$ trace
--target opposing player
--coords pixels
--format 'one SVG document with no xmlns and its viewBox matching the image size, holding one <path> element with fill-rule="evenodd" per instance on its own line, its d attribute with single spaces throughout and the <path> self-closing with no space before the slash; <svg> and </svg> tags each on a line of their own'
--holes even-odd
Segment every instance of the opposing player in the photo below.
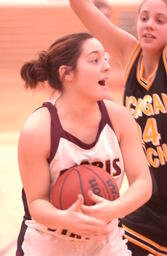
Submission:
<svg viewBox="0 0 167 256">
<path fill-rule="evenodd" d="M 122 237 L 122 228 L 118 227 L 118 218 L 125 216 L 139 207 L 150 198 L 152 185 L 146 159 L 138 136 L 136 124 L 131 116 L 124 107 L 115 103 L 110 100 L 110 91 L 107 85 L 110 69 L 106 52 L 100 42 L 87 33 L 81 33 L 64 36 L 52 44 L 47 51 L 41 52 L 38 59 L 25 63 L 21 70 L 21 75 L 28 87 L 36 88 L 40 82 L 48 81 L 49 85 L 60 92 L 59 97 L 51 102 L 45 102 L 43 106 L 37 110 L 29 117 L 20 133 L 18 152 L 19 166 L 23 187 L 23 197 L 25 214 L 18 240 L 17 256 L 25 255 L 46 256 L 85 256 L 126 256 L 131 254 L 126 245 L 126 241 Z M 62 172 L 75 165 L 86 163 L 100 166 L 106 171 L 113 175 L 120 189 L 125 169 L 128 178 L 130 187 L 124 195 L 114 201 L 109 201 L 91 193 L 90 198 L 97 204 L 92 208 L 84 208 L 82 195 L 68 210 L 59 210 L 50 203 L 50 192 L 57 179 Z M 83 213 L 90 210 L 89 214 Z"/>
<path fill-rule="evenodd" d="M 154 183 L 154 191 L 152 196 L 148 203 L 132 214 L 123 219 L 124 226 L 129 243 L 129 248 L 133 251 L 133 255 L 145 256 L 150 252 L 155 255 L 167 255 L 167 138 L 166 134 L 167 128 L 167 0 L 146 0 L 142 2 L 138 13 L 137 26 L 138 40 L 128 33 L 115 26 L 98 11 L 89 0 L 71 0 L 71 6 L 85 25 L 103 44 L 106 49 L 110 52 L 112 57 L 121 65 L 125 75 L 125 83 L 124 104 L 129 110 L 136 120 L 138 124 L 139 131 L 147 157 Z"/>
</svg>

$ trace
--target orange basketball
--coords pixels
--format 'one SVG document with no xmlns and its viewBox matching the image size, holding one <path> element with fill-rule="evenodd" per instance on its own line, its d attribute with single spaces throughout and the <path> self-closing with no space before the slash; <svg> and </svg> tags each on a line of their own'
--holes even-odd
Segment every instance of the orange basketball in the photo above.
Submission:
<svg viewBox="0 0 167 256">
<path fill-rule="evenodd" d="M 93 193 L 111 201 L 117 199 L 119 196 L 119 190 L 115 181 L 113 177 L 107 173 L 104 169 L 93 165 L 87 165 L 83 164 L 83 165 L 74 166 L 64 172 L 58 179 L 53 188 L 51 192 L 51 201 L 53 205 L 57 208 L 64 210 L 70 207 L 77 199 L 78 194 L 82 194 L 84 199 L 84 205 L 94 205 L 88 195 L 88 190 L 92 190 Z"/>
</svg>

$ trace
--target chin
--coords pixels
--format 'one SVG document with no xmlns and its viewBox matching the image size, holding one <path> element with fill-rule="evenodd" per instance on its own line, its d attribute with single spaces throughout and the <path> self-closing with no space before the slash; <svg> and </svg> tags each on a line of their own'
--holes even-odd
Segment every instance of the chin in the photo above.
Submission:
<svg viewBox="0 0 167 256">
<path fill-rule="evenodd" d="M 98 101 L 105 100 L 112 100 L 113 96 L 112 98 L 112 95 L 110 91 L 109 92 L 102 95 L 100 96 L 102 97 L 99 97 Z"/>
<path fill-rule="evenodd" d="M 156 51 L 160 48 L 156 47 L 158 46 L 151 42 L 143 42 L 142 41 L 141 46 L 144 51 L 145 49 L 148 50 L 152 51 Z"/>
</svg>

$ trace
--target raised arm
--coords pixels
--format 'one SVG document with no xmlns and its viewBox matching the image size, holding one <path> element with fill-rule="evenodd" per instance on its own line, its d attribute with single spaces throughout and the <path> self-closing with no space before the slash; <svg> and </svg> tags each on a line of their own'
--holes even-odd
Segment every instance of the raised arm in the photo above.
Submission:
<svg viewBox="0 0 167 256">
<path fill-rule="evenodd" d="M 125 67 L 127 59 L 132 48 L 136 42 L 136 38 L 127 32 L 121 29 L 116 26 L 108 19 L 93 5 L 92 1 L 88 0 L 70 0 L 70 4 L 72 8 L 81 21 L 85 26 L 95 37 L 99 39 L 106 49 L 116 61 L 120 63 L 123 68 Z"/>
</svg>

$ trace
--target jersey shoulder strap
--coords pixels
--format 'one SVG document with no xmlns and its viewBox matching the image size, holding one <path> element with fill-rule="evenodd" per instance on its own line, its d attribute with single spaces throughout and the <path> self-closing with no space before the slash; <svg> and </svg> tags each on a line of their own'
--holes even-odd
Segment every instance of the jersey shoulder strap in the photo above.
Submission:
<svg viewBox="0 0 167 256">
<path fill-rule="evenodd" d="M 48 110 L 50 114 L 51 119 L 50 130 L 50 142 L 51 146 L 50 150 L 50 154 L 48 158 L 48 163 L 50 163 L 53 159 L 59 143 L 59 139 L 62 132 L 62 128 L 59 120 L 56 108 L 52 103 L 48 101 L 49 102 L 44 102 L 42 105 L 42 107 L 46 107 Z"/>
<path fill-rule="evenodd" d="M 125 85 L 127 81 L 127 80 L 129 76 L 129 74 L 134 63 L 137 58 L 138 55 L 141 50 L 140 44 L 137 42 L 132 49 L 129 55 L 125 69 L 124 82 Z"/>
<path fill-rule="evenodd" d="M 110 118 L 108 113 L 107 108 L 104 102 L 105 101 L 100 101 L 98 102 L 100 110 L 102 114 L 102 120 L 101 125 L 104 126 L 100 128 L 103 129 L 106 124 L 107 123 L 112 129 L 114 132 L 114 129 Z"/>
</svg>

